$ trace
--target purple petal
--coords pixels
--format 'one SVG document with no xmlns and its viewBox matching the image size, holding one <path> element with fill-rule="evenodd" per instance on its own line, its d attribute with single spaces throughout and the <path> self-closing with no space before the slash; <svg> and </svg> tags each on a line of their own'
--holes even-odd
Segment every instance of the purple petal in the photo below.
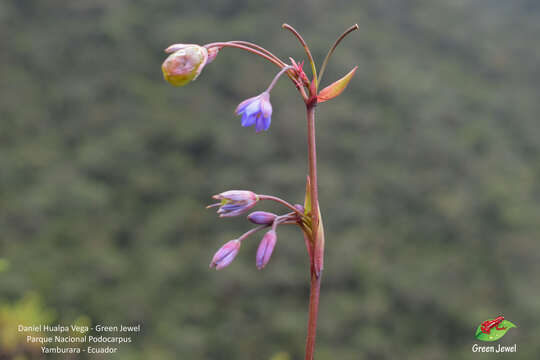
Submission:
<svg viewBox="0 0 540 360">
<path fill-rule="evenodd" d="M 215 254 L 210 264 L 210 268 L 214 267 L 218 270 L 230 264 L 234 258 L 237 254 L 239 250 L 241 243 L 239 240 L 235 239 L 228 242 L 221 247 Z"/>
<path fill-rule="evenodd" d="M 270 117 L 266 118 L 261 116 L 257 118 L 255 129 L 256 129 L 256 132 L 260 132 L 261 131 L 266 130 L 270 127 L 271 119 Z"/>
<path fill-rule="evenodd" d="M 246 114 L 249 116 L 253 115 L 260 112 L 260 102 L 257 100 L 255 100 L 253 101 L 245 107 L 244 112 Z"/>
<path fill-rule="evenodd" d="M 220 270 L 225 267 L 231 264 L 232 262 L 235 258 L 238 253 L 238 250 L 234 251 L 233 251 L 219 261 L 215 266 L 216 270 Z"/>
<path fill-rule="evenodd" d="M 254 115 L 248 116 L 245 114 L 243 114 L 241 122 L 241 125 L 244 127 L 248 127 L 254 125 L 256 117 Z"/>
<path fill-rule="evenodd" d="M 260 106 L 260 110 L 263 116 L 266 117 L 270 117 L 272 113 L 272 106 L 269 99 L 269 94 L 264 92 L 261 96 Z"/>
<path fill-rule="evenodd" d="M 260 115 L 256 120 L 255 129 L 257 133 L 263 130 L 265 130 L 264 125 L 264 117 L 263 119 Z"/>
<path fill-rule="evenodd" d="M 252 201 L 257 200 L 257 195 L 251 191 L 245 190 L 228 190 L 217 195 L 213 197 L 219 199 L 226 199 L 232 201 Z"/>
<path fill-rule="evenodd" d="M 270 116 L 268 117 L 263 118 L 264 126 L 264 130 L 268 130 L 270 126 L 271 122 L 271 118 Z"/>
<path fill-rule="evenodd" d="M 236 114 L 239 115 L 243 112 L 248 105 L 255 99 L 259 97 L 257 96 L 255 96 L 247 99 L 241 102 L 237 107 L 235 111 Z"/>
<path fill-rule="evenodd" d="M 276 244 L 277 238 L 276 234 L 274 230 L 269 230 L 264 236 L 259 245 L 256 256 L 256 265 L 259 270 L 265 267 L 268 263 L 273 252 L 274 248 Z"/>
</svg>

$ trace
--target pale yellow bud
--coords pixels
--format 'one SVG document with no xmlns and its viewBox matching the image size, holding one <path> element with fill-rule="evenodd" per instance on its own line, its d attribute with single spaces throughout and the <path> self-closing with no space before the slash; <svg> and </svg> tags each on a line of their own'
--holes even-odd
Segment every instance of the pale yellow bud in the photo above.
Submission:
<svg viewBox="0 0 540 360">
<path fill-rule="evenodd" d="M 208 60 L 208 50 L 202 46 L 189 44 L 184 46 L 177 46 L 181 44 L 177 44 L 168 48 L 174 51 L 162 64 L 162 68 L 164 79 L 173 85 L 178 86 L 182 86 L 197 78 Z"/>
</svg>

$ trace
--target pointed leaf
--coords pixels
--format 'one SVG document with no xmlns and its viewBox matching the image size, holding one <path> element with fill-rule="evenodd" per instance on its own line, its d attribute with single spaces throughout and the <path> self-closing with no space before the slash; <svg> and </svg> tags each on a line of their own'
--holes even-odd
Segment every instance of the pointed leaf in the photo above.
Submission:
<svg viewBox="0 0 540 360">
<path fill-rule="evenodd" d="M 324 248 L 325 242 L 324 229 L 320 211 L 318 208 L 318 217 L 319 221 L 318 228 L 316 234 L 317 238 L 314 245 L 314 270 L 317 277 L 320 277 L 322 271 L 324 266 Z"/>
<path fill-rule="evenodd" d="M 344 91 L 352 77 L 354 76 L 356 69 L 357 71 L 358 66 L 355 66 L 349 73 L 340 79 L 325 88 L 319 92 L 318 97 L 318 102 L 321 103 L 336 97 Z"/>
<path fill-rule="evenodd" d="M 311 195 L 310 188 L 311 188 L 309 176 L 307 177 L 306 188 L 305 198 L 304 207 L 304 214 L 306 215 L 310 214 L 311 210 Z"/>
<path fill-rule="evenodd" d="M 485 341 L 495 341 L 499 339 L 504 336 L 509 329 L 517 326 L 511 322 L 507 320 L 503 320 L 499 325 L 499 327 L 503 327 L 506 328 L 502 330 L 498 330 L 494 327 L 490 329 L 490 333 L 488 334 L 482 332 L 481 329 L 481 325 L 479 325 L 476 331 L 475 335 L 478 340 Z"/>
</svg>

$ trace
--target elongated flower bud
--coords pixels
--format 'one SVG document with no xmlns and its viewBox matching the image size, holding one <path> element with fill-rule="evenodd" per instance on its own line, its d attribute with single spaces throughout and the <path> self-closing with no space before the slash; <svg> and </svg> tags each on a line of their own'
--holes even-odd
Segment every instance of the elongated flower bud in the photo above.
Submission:
<svg viewBox="0 0 540 360">
<path fill-rule="evenodd" d="M 216 270 L 220 270 L 225 267 L 231 264 L 234 259 L 238 253 L 241 245 L 241 242 L 237 239 L 233 239 L 235 240 L 231 240 L 222 246 L 215 254 L 210 264 L 210 268 L 216 268 Z"/>
<path fill-rule="evenodd" d="M 277 236 L 275 230 L 269 230 L 264 236 L 259 245 L 256 256 L 256 267 L 260 270 L 266 266 L 269 261 L 277 241 Z"/>
<path fill-rule="evenodd" d="M 248 215 L 247 218 L 250 221 L 255 224 L 264 225 L 271 225 L 277 217 L 277 215 L 269 212 L 261 211 L 257 211 Z"/>
<path fill-rule="evenodd" d="M 162 70 L 165 80 L 176 86 L 182 86 L 197 78 L 208 61 L 208 50 L 202 46 L 191 44 L 173 44 L 165 50 L 168 53 L 172 52 L 162 65 Z"/>
</svg>

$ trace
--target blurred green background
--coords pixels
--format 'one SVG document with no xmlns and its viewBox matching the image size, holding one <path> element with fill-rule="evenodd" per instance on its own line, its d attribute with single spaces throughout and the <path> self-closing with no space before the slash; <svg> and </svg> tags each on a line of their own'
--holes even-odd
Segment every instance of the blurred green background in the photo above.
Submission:
<svg viewBox="0 0 540 360">
<path fill-rule="evenodd" d="M 202 44 L 221 40 L 251 40 L 285 58 L 305 59 L 296 40 L 279 26 L 286 21 L 303 33 L 319 63 L 337 35 L 356 22 L 361 28 L 340 45 L 326 72 L 325 84 L 360 66 L 345 94 L 317 108 L 321 204 L 327 235 L 316 360 L 405 359 L 433 360 L 491 358 L 491 354 L 474 354 L 471 349 L 477 324 L 500 313 L 517 325 L 499 343 L 519 346 L 512 359 L 540 358 L 540 245 L 538 238 L 540 227 L 540 69 L 540 3 L 535 0 L 480 0 L 250 1 L 4 0 L 0 6 L 0 359 L 41 359 L 40 351 L 15 333 L 16 323 L 71 323 L 85 319 L 93 324 L 141 323 L 143 331 L 115 355 L 95 356 L 91 359 L 257 359 L 290 360 L 303 358 L 308 296 L 308 266 L 303 239 L 297 229 L 283 229 L 271 263 L 262 271 L 255 270 L 256 237 L 246 242 L 233 265 L 221 272 L 209 271 L 208 263 L 219 246 L 250 228 L 244 218 L 218 219 L 213 210 L 205 210 L 211 195 L 229 189 L 250 189 L 302 202 L 306 171 L 305 110 L 291 83 L 282 79 L 271 94 L 274 111 L 271 131 L 255 135 L 253 128 L 241 128 L 232 111 L 239 102 L 264 90 L 277 70 L 261 59 L 238 50 L 224 49 L 194 84 L 176 89 L 163 81 L 160 68 L 164 47 L 177 42 Z"/>
</svg>

